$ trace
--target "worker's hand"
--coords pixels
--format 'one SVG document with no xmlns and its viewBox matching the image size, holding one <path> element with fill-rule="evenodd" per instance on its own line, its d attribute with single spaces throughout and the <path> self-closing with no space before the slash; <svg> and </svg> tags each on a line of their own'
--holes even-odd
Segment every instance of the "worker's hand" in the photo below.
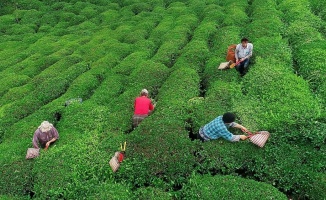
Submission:
<svg viewBox="0 0 326 200">
<path fill-rule="evenodd" d="M 247 128 L 242 126 L 241 129 L 243 132 L 247 133 L 248 131 L 248 129 Z"/>
<path fill-rule="evenodd" d="M 244 135 L 240 135 L 240 139 L 242 140 L 246 140 L 248 137 Z"/>
<path fill-rule="evenodd" d="M 50 145 L 50 142 L 47 142 L 45 148 L 46 151 L 49 147 Z"/>
<path fill-rule="evenodd" d="M 240 59 L 236 59 L 236 64 L 239 60 Z"/>
<path fill-rule="evenodd" d="M 241 58 L 240 61 L 241 62 L 245 60 L 245 58 Z"/>
</svg>

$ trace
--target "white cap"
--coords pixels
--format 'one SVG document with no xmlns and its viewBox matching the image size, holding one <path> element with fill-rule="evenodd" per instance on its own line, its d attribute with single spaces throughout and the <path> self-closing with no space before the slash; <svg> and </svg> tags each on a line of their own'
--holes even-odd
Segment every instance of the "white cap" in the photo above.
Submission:
<svg viewBox="0 0 326 200">
<path fill-rule="evenodd" d="M 146 89 L 142 89 L 141 93 L 144 94 L 142 93 L 148 94 L 148 90 Z"/>
<path fill-rule="evenodd" d="M 52 124 L 47 121 L 43 121 L 39 127 L 42 132 L 47 132 L 51 130 L 53 126 Z"/>
</svg>

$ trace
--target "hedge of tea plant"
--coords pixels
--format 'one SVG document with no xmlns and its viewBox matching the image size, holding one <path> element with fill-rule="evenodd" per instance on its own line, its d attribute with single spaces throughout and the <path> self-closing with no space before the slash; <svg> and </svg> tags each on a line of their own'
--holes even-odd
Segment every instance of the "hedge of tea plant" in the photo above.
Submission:
<svg viewBox="0 0 326 200">
<path fill-rule="evenodd" d="M 211 1 L 186 0 L 178 1 L 166 0 L 144 1 L 138 0 L 44 1 L 15 1 L 0 2 L 0 76 L 2 83 L 0 87 L 0 143 L 1 159 L 0 197 L 6 199 L 184 199 L 228 198 L 232 194 L 234 198 L 253 199 L 260 197 L 284 199 L 286 195 L 299 199 L 322 199 L 325 195 L 325 123 L 322 119 L 325 91 L 322 76 L 310 79 L 317 70 L 322 70 L 321 65 L 302 67 L 307 65 L 303 58 L 311 55 L 321 60 L 323 53 L 323 20 L 313 15 L 308 8 L 308 1 L 247 1 L 243 0 Z M 194 139 L 200 127 L 227 111 L 233 111 L 237 116 L 237 121 L 252 130 L 268 130 L 273 135 L 262 150 L 247 141 L 236 143 L 220 140 L 202 143 Z M 231 44 L 237 44 L 242 37 L 248 37 L 254 44 L 254 55 L 249 73 L 242 79 L 235 70 L 217 71 L 218 64 L 225 61 L 227 47 Z M 46 151 L 41 150 L 41 156 L 33 160 L 24 160 L 27 148 L 31 147 L 32 134 L 44 119 L 53 123 L 60 133 L 60 139 Z M 148 88 L 151 97 L 157 104 L 154 112 L 134 130 L 131 125 L 134 99 L 143 88 Z M 125 140 L 127 144 L 126 157 L 117 173 L 112 173 L 108 162 Z M 244 184 L 255 187 L 255 191 L 245 192 Z M 64 103 L 75 98 L 82 98 L 82 102 Z M 308 38 L 313 35 L 317 36 L 312 41 Z M 304 32 L 300 32 L 299 26 L 304 27 Z M 221 184 L 230 186 L 222 189 Z M 231 129 L 236 134 L 242 133 Z"/>
<path fill-rule="evenodd" d="M 232 176 L 213 176 L 215 177 L 207 176 L 198 176 L 198 175 L 190 178 L 188 185 L 185 186 L 183 193 L 185 199 L 288 199 L 285 195 L 281 193 L 275 188 L 267 184 Z"/>
<path fill-rule="evenodd" d="M 297 2 L 289 1 L 285 1 L 279 4 L 279 9 L 285 13 L 291 14 L 292 13 L 301 13 L 290 17 L 284 16 L 285 21 L 288 23 L 288 30 L 286 34 L 293 49 L 293 56 L 297 64 L 296 68 L 297 68 L 299 74 L 309 81 L 311 88 L 314 92 L 321 100 L 323 108 L 323 112 L 322 116 L 325 116 L 325 99 L 323 95 L 323 91 L 325 90 L 324 85 L 322 84 L 325 80 L 325 73 L 323 65 L 322 65 L 325 53 L 323 47 L 325 43 L 324 37 L 322 33 L 322 28 L 324 25 L 324 21 L 313 13 L 311 9 L 308 1 L 301 1 Z"/>
<path fill-rule="evenodd" d="M 265 168 L 266 156 L 272 159 L 283 155 L 287 155 L 288 150 L 282 150 L 278 152 L 273 148 L 280 149 L 277 145 L 284 146 L 286 143 L 295 141 L 303 144 L 308 142 L 313 146 L 317 143 L 322 144 L 324 140 L 325 136 L 322 131 L 310 132 L 306 134 L 299 134 L 295 130 L 296 124 L 306 124 L 313 121 L 306 119 L 312 119 L 317 120 L 320 115 L 320 110 L 318 102 L 314 97 L 309 88 L 307 82 L 295 75 L 291 66 L 292 62 L 292 56 L 286 41 L 281 38 L 282 33 L 280 29 L 277 37 L 267 38 L 264 33 L 259 37 L 254 37 L 254 43 L 255 55 L 259 56 L 251 70 L 244 78 L 242 83 L 238 83 L 236 79 L 229 79 L 227 83 L 222 82 L 225 72 L 214 72 L 223 75 L 221 79 L 214 84 L 215 88 L 212 93 L 210 88 L 206 93 L 205 101 L 199 101 L 197 108 L 194 112 L 195 120 L 192 121 L 198 122 L 202 118 L 204 122 L 198 123 L 196 131 L 203 125 L 211 120 L 216 116 L 226 111 L 233 110 L 237 115 L 239 121 L 249 128 L 255 130 L 262 130 L 266 129 L 274 132 L 270 140 L 274 147 L 266 153 L 261 154 L 252 146 L 245 146 L 221 141 L 217 144 L 208 144 L 209 146 L 198 153 L 198 157 L 202 159 L 198 167 L 200 172 L 214 174 L 218 173 L 227 174 L 238 174 L 248 178 L 251 177 L 256 180 L 264 181 L 277 187 L 288 194 L 305 195 L 317 199 L 321 197 L 312 192 L 315 188 L 323 188 L 325 183 L 321 182 L 319 186 L 316 186 L 319 182 L 316 177 L 320 176 L 319 172 L 323 167 L 316 170 L 309 169 L 309 164 L 301 164 L 304 154 L 297 152 L 288 157 L 289 162 L 269 164 L 270 165 L 278 165 L 265 170 L 260 170 Z M 263 22 L 260 15 L 258 15 L 259 11 L 254 9 L 257 4 L 260 11 L 264 9 L 264 4 L 260 1 L 252 1 L 252 12 L 257 14 L 252 16 L 254 22 L 258 18 L 258 25 Z M 307 145 L 302 145 L 303 151 L 311 151 L 321 156 L 325 153 L 319 150 L 319 145 L 316 145 L 316 149 Z M 297 167 L 296 162 L 300 163 L 300 168 L 296 174 L 292 173 L 289 177 L 297 177 L 290 181 L 290 179 L 281 177 L 288 177 L 288 174 L 293 167 Z M 269 9 L 275 11 L 275 3 L 271 2 L 265 1 L 265 6 Z M 280 48 L 274 48 L 273 54 L 267 54 L 269 45 L 276 45 Z M 312 158 L 309 162 L 318 163 L 318 157 Z M 210 110 L 214 111 L 209 120 L 205 114 L 210 115 Z M 211 94 L 219 94 L 219 97 L 211 98 Z M 274 167 L 283 170 L 277 170 L 280 172 L 272 172 Z M 272 142 L 274 140 L 279 141 L 282 136 L 284 142 Z M 299 180 L 307 184 L 295 184 Z M 256 169 L 254 169 L 250 163 L 255 163 Z M 213 82 L 215 77 L 208 75 Z M 300 150 L 293 148 L 293 153 Z M 318 192 L 324 195 L 323 189 Z M 274 175 L 282 172 L 279 177 Z M 293 99 L 302 99 L 294 102 Z M 292 156 L 299 153 L 298 157 Z M 306 172 L 303 177 L 302 171 Z M 309 113 L 311 116 L 304 116 Z M 305 188 L 298 185 L 305 185 Z M 295 102 L 300 103 L 295 106 Z M 278 124 L 275 120 L 280 120 Z M 275 41 L 278 43 L 270 44 Z M 273 124 L 269 127 L 268 123 Z M 211 106 L 208 102 L 212 102 Z M 305 103 L 304 107 L 301 103 Z M 262 120 L 258 122 L 254 120 Z M 323 122 L 319 125 L 323 126 Z M 317 139 L 319 134 L 321 137 Z M 262 159 L 258 158 L 262 155 Z"/>
<path fill-rule="evenodd" d="M 325 2 L 315 0 L 311 0 L 309 1 L 311 9 L 315 15 L 319 16 L 323 21 L 322 22 L 321 27 L 321 31 L 325 36 L 326 30 L 326 22 L 325 24 L 326 15 Z"/>
</svg>

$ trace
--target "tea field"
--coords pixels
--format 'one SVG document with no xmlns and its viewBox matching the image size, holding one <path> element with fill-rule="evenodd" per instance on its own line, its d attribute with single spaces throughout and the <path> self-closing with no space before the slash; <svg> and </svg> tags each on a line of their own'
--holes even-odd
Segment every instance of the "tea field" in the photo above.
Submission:
<svg viewBox="0 0 326 200">
<path fill-rule="evenodd" d="M 326 196 L 326 2 L 318 0 L 84 0 L 1 0 L 0 8 L 0 199 L 174 199 L 310 199 L 323 200 Z M 200 127 L 227 111 L 237 114 L 237 121 L 252 131 L 267 130 L 272 134 L 264 148 L 260 148 L 247 141 L 232 143 L 221 139 L 204 143 L 193 139 Z M 250 71 L 242 79 L 235 69 L 220 71 L 216 67 L 225 60 L 228 45 L 239 43 L 242 37 L 246 37 L 255 45 Z M 33 160 L 25 160 L 26 150 L 32 146 L 33 133 L 44 119 L 50 121 L 59 131 L 60 139 L 46 151 L 41 150 L 39 157 Z M 143 88 L 147 88 L 157 105 L 153 114 L 144 120 L 136 129 L 132 129 L 133 102 Z M 126 157 L 117 173 L 113 173 L 108 163 L 123 141 L 127 142 Z M 82 103 L 76 102 L 66 105 L 67 100 L 82 98 Z"/>
</svg>

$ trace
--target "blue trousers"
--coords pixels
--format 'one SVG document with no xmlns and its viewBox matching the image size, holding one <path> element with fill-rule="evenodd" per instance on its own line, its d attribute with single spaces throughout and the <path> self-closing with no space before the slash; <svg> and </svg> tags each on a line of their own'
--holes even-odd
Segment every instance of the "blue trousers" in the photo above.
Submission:
<svg viewBox="0 0 326 200">
<path fill-rule="evenodd" d="M 242 75 L 246 75 L 244 74 L 248 71 L 249 67 L 249 58 L 246 59 L 240 63 L 240 64 L 236 66 L 236 70 Z"/>
</svg>

